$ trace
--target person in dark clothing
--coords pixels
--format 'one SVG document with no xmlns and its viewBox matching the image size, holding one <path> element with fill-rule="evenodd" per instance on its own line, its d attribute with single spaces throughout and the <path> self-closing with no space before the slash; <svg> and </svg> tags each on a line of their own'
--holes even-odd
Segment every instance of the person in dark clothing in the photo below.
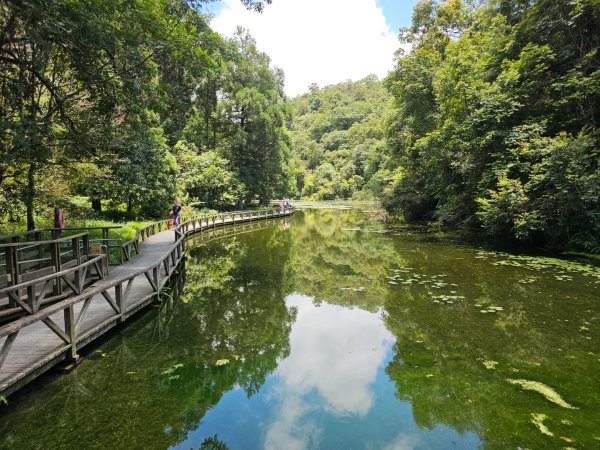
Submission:
<svg viewBox="0 0 600 450">
<path fill-rule="evenodd" d="M 174 225 L 177 226 L 180 224 L 181 218 L 181 210 L 182 210 L 181 206 L 178 201 L 174 201 L 173 206 L 171 212 L 174 222 Z"/>
</svg>

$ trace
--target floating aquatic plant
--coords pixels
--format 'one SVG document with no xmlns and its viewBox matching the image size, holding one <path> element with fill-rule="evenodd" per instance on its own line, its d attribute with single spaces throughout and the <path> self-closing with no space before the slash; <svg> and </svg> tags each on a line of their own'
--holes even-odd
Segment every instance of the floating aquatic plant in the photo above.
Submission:
<svg viewBox="0 0 600 450">
<path fill-rule="evenodd" d="M 163 375 L 167 375 L 172 373 L 176 370 L 185 366 L 181 363 L 178 363 L 162 372 Z"/>
<path fill-rule="evenodd" d="M 540 431 L 542 433 L 549 436 L 554 436 L 554 434 L 544 425 L 543 421 L 548 418 L 545 414 L 537 413 L 532 413 L 532 417 L 531 421 Z"/>
<path fill-rule="evenodd" d="M 357 288 L 347 287 L 341 287 L 340 290 L 346 290 L 354 292 L 363 292 L 365 288 L 362 286 L 361 286 Z"/>
<path fill-rule="evenodd" d="M 484 367 L 489 370 L 495 369 L 495 367 L 498 363 L 497 361 L 485 360 L 483 362 Z"/>
<path fill-rule="evenodd" d="M 495 265 L 504 266 L 521 267 L 526 269 L 538 271 L 546 269 L 560 269 L 560 273 L 556 276 L 559 281 L 571 281 L 573 278 L 565 273 L 576 273 L 600 279 L 600 267 L 580 262 L 548 257 L 538 257 L 522 255 L 513 255 L 500 252 L 478 251 L 476 258 L 485 259 L 490 257 L 499 258 L 505 258 L 493 263 Z"/>
<path fill-rule="evenodd" d="M 435 303 L 440 303 L 453 304 L 454 302 L 465 298 L 464 296 L 456 295 L 439 295 L 437 296 L 433 296 L 432 299 L 433 297 Z"/>
<path fill-rule="evenodd" d="M 548 386 L 540 382 L 522 379 L 506 379 L 509 383 L 520 386 L 522 389 L 535 391 L 541 394 L 548 400 L 562 407 L 569 409 L 579 409 L 571 405 L 564 400 L 558 393 Z"/>
</svg>

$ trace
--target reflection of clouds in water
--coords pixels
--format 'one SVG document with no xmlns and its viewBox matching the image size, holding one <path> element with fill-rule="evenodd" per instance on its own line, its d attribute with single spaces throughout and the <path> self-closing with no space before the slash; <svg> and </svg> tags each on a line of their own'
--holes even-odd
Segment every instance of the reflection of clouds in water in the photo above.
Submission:
<svg viewBox="0 0 600 450">
<path fill-rule="evenodd" d="M 279 364 L 276 374 L 282 381 L 274 393 L 282 402 L 278 420 L 271 425 L 266 437 L 266 448 L 307 448 L 311 436 L 314 440 L 317 430 L 314 425 L 301 423 L 303 414 L 310 412 L 310 406 L 301 400 L 302 396 L 314 390 L 320 394 L 325 402 L 325 408 L 337 415 L 351 414 L 365 415 L 374 404 L 369 385 L 375 381 L 378 368 L 384 360 L 389 346 L 394 340 L 381 321 L 378 315 L 358 309 L 350 309 L 324 303 L 318 307 L 313 304 L 311 297 L 296 294 L 286 297 L 286 306 L 298 308 L 297 318 L 290 335 L 291 355 Z"/>
<path fill-rule="evenodd" d="M 312 422 L 301 423 L 302 416 L 309 411 L 309 406 L 298 397 L 285 397 L 282 402 L 281 407 L 281 411 L 278 415 L 278 419 L 270 426 L 266 434 L 265 445 L 265 449 L 274 449 L 299 450 L 307 448 L 315 447 L 321 431 L 316 423 Z"/>
<path fill-rule="evenodd" d="M 396 439 L 385 447 L 384 450 L 411 450 L 417 447 L 419 443 L 419 438 L 415 435 L 399 435 Z"/>
</svg>

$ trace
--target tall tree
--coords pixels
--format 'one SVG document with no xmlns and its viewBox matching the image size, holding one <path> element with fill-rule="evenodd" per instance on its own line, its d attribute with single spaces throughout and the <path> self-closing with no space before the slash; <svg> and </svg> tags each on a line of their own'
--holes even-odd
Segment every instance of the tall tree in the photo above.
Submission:
<svg viewBox="0 0 600 450">
<path fill-rule="evenodd" d="M 219 112 L 223 127 L 223 139 L 220 145 L 221 151 L 237 172 L 240 180 L 246 185 L 247 200 L 258 198 L 261 203 L 266 203 L 283 184 L 285 160 L 287 152 L 288 138 L 285 125 L 287 112 L 283 87 L 283 72 L 278 69 L 271 69 L 269 57 L 257 49 L 255 40 L 244 29 L 238 29 L 234 37 L 230 42 L 231 56 L 228 60 L 223 85 L 222 99 L 219 106 Z"/>
</svg>

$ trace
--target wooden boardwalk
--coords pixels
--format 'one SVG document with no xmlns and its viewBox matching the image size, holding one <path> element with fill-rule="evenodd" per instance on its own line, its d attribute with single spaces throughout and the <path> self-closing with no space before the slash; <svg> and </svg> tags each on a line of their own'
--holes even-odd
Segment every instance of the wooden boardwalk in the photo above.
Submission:
<svg viewBox="0 0 600 450">
<path fill-rule="evenodd" d="M 237 212 L 186 221 L 176 230 L 160 231 L 146 238 L 140 248 L 139 254 L 128 262 L 112 269 L 109 275 L 83 290 L 78 294 L 0 327 L 0 395 L 7 396 L 63 360 L 78 360 L 77 350 L 97 338 L 147 305 L 158 299 L 161 290 L 179 269 L 185 255 L 185 237 L 191 234 L 218 227 L 240 223 L 277 218 L 293 214 L 293 210 L 285 213 L 279 213 L 276 209 L 259 212 Z"/>
</svg>

